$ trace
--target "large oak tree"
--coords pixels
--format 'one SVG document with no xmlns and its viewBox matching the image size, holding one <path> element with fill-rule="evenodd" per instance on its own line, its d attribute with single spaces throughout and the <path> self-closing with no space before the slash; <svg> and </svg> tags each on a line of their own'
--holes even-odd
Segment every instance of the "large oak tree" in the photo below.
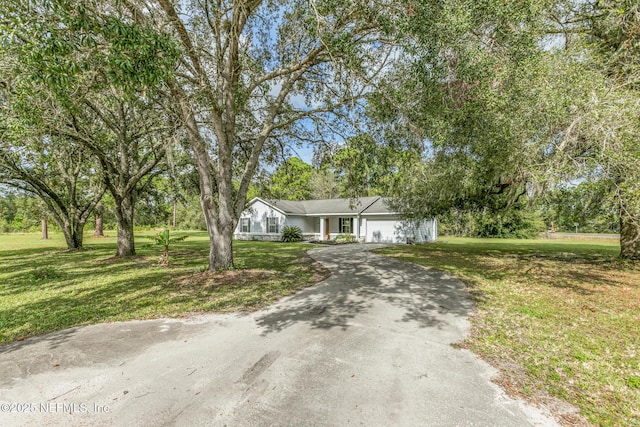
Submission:
<svg viewBox="0 0 640 427">
<path fill-rule="evenodd" d="M 394 10 L 391 2 L 329 1 L 318 0 L 268 1 L 255 0 L 185 1 L 181 2 L 169 0 L 143 1 L 127 0 L 132 15 L 143 25 L 168 30 L 179 42 L 182 55 L 179 68 L 169 85 L 189 140 L 199 174 L 200 198 L 210 238 L 209 269 L 228 269 L 233 265 L 232 235 L 245 204 L 250 183 L 259 166 L 272 152 L 296 140 L 318 140 L 335 137 L 339 124 L 349 120 L 348 110 L 357 108 L 384 68 L 386 59 L 393 50 L 381 27 L 389 15 L 405 10 Z"/>
<path fill-rule="evenodd" d="M 56 141 L 47 136 L 39 137 L 22 132 L 17 137 L 6 130 L 4 119 L 0 127 L 0 183 L 4 183 L 28 193 L 37 195 L 44 203 L 48 211 L 62 231 L 68 250 L 75 250 L 83 248 L 83 233 L 84 227 L 102 196 L 105 189 L 101 179 L 92 175 L 91 166 L 96 164 L 91 162 L 91 157 L 87 150 L 66 141 Z M 46 238 L 45 226 L 43 222 L 43 238 Z"/>
<path fill-rule="evenodd" d="M 617 200 L 621 221 L 621 257 L 640 258 L 639 163 L 637 114 L 639 102 L 637 57 L 631 53 L 638 47 L 638 8 L 636 2 L 515 2 L 489 1 L 461 7 L 454 0 L 437 3 L 422 3 L 418 14 L 409 19 L 406 49 L 414 52 L 398 65 L 396 77 L 389 80 L 388 90 L 376 95 L 376 118 L 415 129 L 415 137 L 428 140 L 426 160 L 414 166 L 400 187 L 400 207 L 430 215 L 456 210 L 498 212 L 517 206 L 550 188 L 582 180 L 607 181 Z"/>
<path fill-rule="evenodd" d="M 140 27 L 116 2 L 73 2 L 61 0 L 18 2 L 0 7 L 2 43 L 0 53 L 3 57 L 12 59 L 2 70 L 12 83 L 4 88 L 18 98 L 30 97 L 34 107 L 29 115 L 30 125 L 51 140 L 62 140 L 75 143 L 76 151 L 90 154 L 96 165 L 94 172 L 100 174 L 104 184 L 113 197 L 117 222 L 117 256 L 135 255 L 133 227 L 135 202 L 139 192 L 157 171 L 174 137 L 176 127 L 169 108 L 161 107 L 167 95 L 164 91 L 163 78 L 175 63 L 176 53 L 170 38 L 152 29 Z M 64 156 L 64 152 L 56 153 L 54 148 L 50 156 Z"/>
</svg>

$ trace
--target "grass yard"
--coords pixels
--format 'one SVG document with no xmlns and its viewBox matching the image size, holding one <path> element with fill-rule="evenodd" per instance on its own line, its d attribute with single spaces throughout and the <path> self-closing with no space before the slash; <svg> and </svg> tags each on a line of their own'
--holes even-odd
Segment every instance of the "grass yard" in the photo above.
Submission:
<svg viewBox="0 0 640 427">
<path fill-rule="evenodd" d="M 220 273 L 211 273 L 206 270 L 209 247 L 207 233 L 172 233 L 172 237 L 187 234 L 188 239 L 171 245 L 170 267 L 159 267 L 160 247 L 150 245 L 151 241 L 136 234 L 136 248 L 139 255 L 129 259 L 115 259 L 115 232 L 111 232 L 111 237 L 101 238 L 85 237 L 85 251 L 67 252 L 61 234 L 52 234 L 50 240 L 42 241 L 39 234 L 20 234 L 0 235 L 0 344 L 63 329 L 68 327 L 102 322 L 184 316 L 192 313 L 255 310 L 316 281 L 324 274 L 305 253 L 310 245 L 263 242 L 234 242 L 235 259 L 238 270 Z"/>
<path fill-rule="evenodd" d="M 619 249 L 617 242 L 597 240 L 518 240 L 443 238 L 440 242 L 426 245 L 389 247 L 378 252 L 449 273 L 465 282 L 478 304 L 471 335 L 462 345 L 470 349 L 501 370 L 500 384 L 511 393 L 548 406 L 558 414 L 565 425 L 586 425 L 585 419 L 560 406 L 556 398 L 574 404 L 591 423 L 606 426 L 640 426 L 640 264 L 624 262 L 616 259 Z"/>
</svg>

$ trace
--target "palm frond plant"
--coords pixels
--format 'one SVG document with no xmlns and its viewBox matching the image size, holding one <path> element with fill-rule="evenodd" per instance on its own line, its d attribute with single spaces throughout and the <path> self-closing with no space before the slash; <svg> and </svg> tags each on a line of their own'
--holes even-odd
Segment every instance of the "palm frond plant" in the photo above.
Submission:
<svg viewBox="0 0 640 427">
<path fill-rule="evenodd" d="M 301 241 L 303 237 L 302 230 L 297 226 L 284 226 L 282 233 L 282 242 L 294 242 Z"/>
<path fill-rule="evenodd" d="M 162 246 L 163 251 L 158 264 L 162 266 L 169 266 L 169 252 L 171 244 L 181 241 L 185 240 L 188 236 L 185 235 L 177 237 L 170 237 L 170 231 L 166 229 L 153 236 L 148 236 L 153 242 L 156 245 Z"/>
</svg>

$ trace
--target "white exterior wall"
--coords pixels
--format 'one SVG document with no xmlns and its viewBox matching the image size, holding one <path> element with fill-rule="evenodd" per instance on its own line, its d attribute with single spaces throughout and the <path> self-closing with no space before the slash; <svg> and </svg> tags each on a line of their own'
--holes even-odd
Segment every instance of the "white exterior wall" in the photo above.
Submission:
<svg viewBox="0 0 640 427">
<path fill-rule="evenodd" d="M 239 221 L 234 234 L 236 239 L 241 240 L 250 240 L 254 239 L 261 240 L 280 240 L 282 228 L 285 224 L 286 216 L 278 211 L 258 200 L 252 205 L 250 209 L 242 213 L 241 218 L 250 218 L 250 233 L 241 233 L 241 220 Z M 278 233 L 268 233 L 267 224 L 267 218 L 274 217 L 278 218 L 279 224 L 279 229 Z"/>
<path fill-rule="evenodd" d="M 336 237 L 340 234 L 339 229 L 339 218 L 342 218 L 340 217 L 329 217 L 329 230 L 330 238 L 332 239 Z"/>
<path fill-rule="evenodd" d="M 433 220 L 415 222 L 399 219 L 392 216 L 367 216 L 361 229 L 367 242 L 392 243 L 407 243 L 408 238 L 412 239 L 415 243 L 423 243 L 437 240 L 437 221 Z"/>
<path fill-rule="evenodd" d="M 319 227 L 319 223 L 317 218 L 300 216 L 288 215 L 285 221 L 285 226 L 295 226 L 299 227 L 302 231 L 303 236 L 303 240 L 314 240 L 319 238 L 319 231 L 316 232 L 315 229 Z"/>
<path fill-rule="evenodd" d="M 296 226 L 300 228 L 302 232 L 306 234 L 314 232 L 314 227 L 317 220 L 316 218 L 310 217 L 288 215 L 285 221 L 285 226 Z"/>
<path fill-rule="evenodd" d="M 367 218 L 361 217 L 359 222 L 359 226 L 360 230 L 359 229 L 360 240 L 366 242 Z"/>
<path fill-rule="evenodd" d="M 310 238 L 317 238 L 316 234 L 319 234 L 319 225 L 318 218 L 293 215 L 288 216 L 258 200 L 252 205 L 250 209 L 242 213 L 241 218 L 250 218 L 250 233 L 241 233 L 241 220 L 239 221 L 233 236 L 239 240 L 281 240 L 283 226 L 298 226 L 302 231 L 304 236 Z M 279 233 L 268 233 L 267 220 L 270 217 L 276 217 L 279 221 Z"/>
<path fill-rule="evenodd" d="M 429 242 L 437 240 L 438 234 L 437 225 L 437 221 L 435 218 L 431 220 L 424 220 L 417 223 L 413 229 L 414 237 L 416 243 L 422 243 Z"/>
</svg>

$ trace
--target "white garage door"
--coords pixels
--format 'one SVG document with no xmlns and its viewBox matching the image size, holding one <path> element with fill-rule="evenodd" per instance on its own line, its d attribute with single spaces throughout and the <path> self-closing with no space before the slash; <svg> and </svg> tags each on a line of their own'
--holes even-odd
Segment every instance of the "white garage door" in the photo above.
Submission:
<svg viewBox="0 0 640 427">
<path fill-rule="evenodd" d="M 406 243 L 406 236 L 402 222 L 395 220 L 367 220 L 367 231 L 366 240 L 367 242 L 400 243 Z"/>
</svg>

